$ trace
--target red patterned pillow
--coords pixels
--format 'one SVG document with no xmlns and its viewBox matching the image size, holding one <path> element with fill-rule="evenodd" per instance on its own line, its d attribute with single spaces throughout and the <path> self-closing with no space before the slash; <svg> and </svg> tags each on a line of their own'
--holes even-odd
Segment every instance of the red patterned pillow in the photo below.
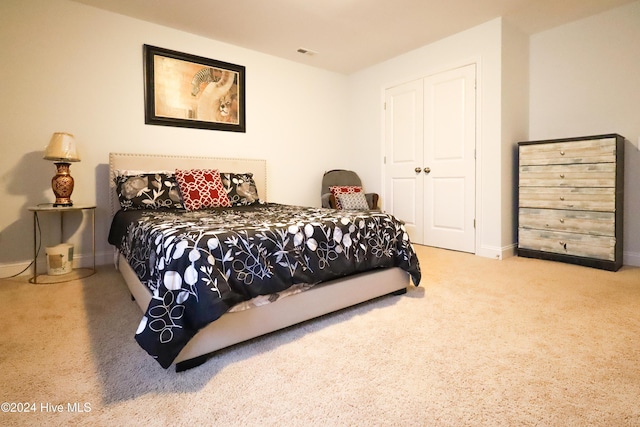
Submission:
<svg viewBox="0 0 640 427">
<path fill-rule="evenodd" d="M 212 207 L 231 207 L 231 203 L 223 186 L 221 178 L 218 170 L 210 169 L 202 169 L 180 170 L 175 171 L 176 180 L 178 183 L 183 200 L 185 208 L 190 211 Z"/>
<path fill-rule="evenodd" d="M 342 209 L 338 196 L 341 194 L 350 194 L 362 192 L 363 190 L 361 186 L 330 186 L 329 188 L 331 192 L 335 197 L 336 203 L 336 209 Z"/>
</svg>

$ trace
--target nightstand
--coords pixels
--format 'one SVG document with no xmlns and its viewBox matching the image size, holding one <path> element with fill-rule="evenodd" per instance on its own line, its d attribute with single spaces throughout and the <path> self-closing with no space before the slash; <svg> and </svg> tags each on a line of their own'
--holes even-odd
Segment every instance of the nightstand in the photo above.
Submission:
<svg viewBox="0 0 640 427">
<path fill-rule="evenodd" d="M 35 284 L 40 283 L 59 283 L 87 277 L 92 275 L 96 272 L 95 255 L 95 205 L 83 205 L 77 204 L 67 207 L 54 207 L 53 204 L 43 204 L 27 208 L 33 213 L 33 236 L 34 270 L 33 277 L 28 281 Z M 64 217 L 66 213 L 78 212 L 82 214 L 87 211 L 91 216 L 92 248 L 92 255 L 93 261 L 92 268 L 78 268 L 69 273 L 58 276 L 52 276 L 45 274 L 38 276 L 37 269 L 38 241 L 38 218 L 40 214 L 56 213 L 60 215 L 60 229 L 61 241 L 64 237 Z"/>
</svg>

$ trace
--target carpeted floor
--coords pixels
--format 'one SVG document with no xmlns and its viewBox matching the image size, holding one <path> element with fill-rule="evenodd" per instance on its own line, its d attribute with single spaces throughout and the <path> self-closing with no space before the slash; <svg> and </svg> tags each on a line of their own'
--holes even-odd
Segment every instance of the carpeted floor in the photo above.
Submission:
<svg viewBox="0 0 640 427">
<path fill-rule="evenodd" d="M 131 425 L 312 426 L 640 426 L 640 268 L 626 267 L 615 273 L 559 263 L 513 257 L 500 261 L 435 248 L 417 247 L 423 272 L 423 284 L 400 297 L 385 297 L 227 349 L 202 366 L 180 374 L 160 368 L 132 339 L 141 315 L 118 272 L 104 265 L 94 277 L 52 285 L 32 285 L 21 279 L 0 281 L 0 313 L 2 317 L 2 338 L 0 342 L 0 402 L 14 402 L 7 408 L 31 412 L 0 412 L 0 425 L 126 426 Z"/>
</svg>

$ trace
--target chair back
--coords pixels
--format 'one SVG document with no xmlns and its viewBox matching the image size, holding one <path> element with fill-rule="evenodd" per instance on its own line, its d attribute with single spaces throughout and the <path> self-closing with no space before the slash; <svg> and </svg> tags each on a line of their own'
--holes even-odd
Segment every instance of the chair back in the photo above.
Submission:
<svg viewBox="0 0 640 427">
<path fill-rule="evenodd" d="M 357 174 L 353 171 L 340 169 L 334 169 L 336 170 L 331 170 L 324 173 L 322 181 L 321 196 L 331 192 L 330 189 L 331 186 L 362 186 L 361 180 Z"/>
</svg>

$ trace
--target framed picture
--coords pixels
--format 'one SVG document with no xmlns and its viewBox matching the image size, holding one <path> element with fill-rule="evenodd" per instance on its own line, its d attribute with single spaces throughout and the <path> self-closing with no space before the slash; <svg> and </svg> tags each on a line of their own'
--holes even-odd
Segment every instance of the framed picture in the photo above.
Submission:
<svg viewBox="0 0 640 427">
<path fill-rule="evenodd" d="M 245 113 L 245 67 L 215 60 L 148 45 L 144 45 L 144 74 L 145 120 L 147 124 L 242 132 L 246 132 Z"/>
</svg>

